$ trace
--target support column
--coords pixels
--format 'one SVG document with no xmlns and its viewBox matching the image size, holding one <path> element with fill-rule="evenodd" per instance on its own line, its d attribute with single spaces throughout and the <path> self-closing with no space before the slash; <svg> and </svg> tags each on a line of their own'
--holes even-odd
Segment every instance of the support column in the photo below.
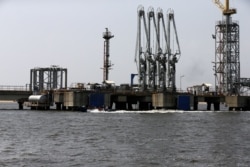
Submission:
<svg viewBox="0 0 250 167">
<path fill-rule="evenodd" d="M 65 110 L 63 111 L 67 110 L 66 106 L 62 105 L 62 110 Z"/>
<path fill-rule="evenodd" d="M 211 109 L 211 102 L 207 102 L 207 110 L 210 111 Z"/>
<path fill-rule="evenodd" d="M 214 102 L 214 111 L 219 111 L 220 109 L 220 103 L 218 102 Z"/>
<path fill-rule="evenodd" d="M 23 102 L 18 102 L 19 108 L 19 110 L 23 110 Z"/>
<path fill-rule="evenodd" d="M 128 110 L 133 110 L 132 105 L 132 103 L 128 103 Z"/>
<path fill-rule="evenodd" d="M 29 90 L 32 91 L 33 91 L 34 85 L 33 79 L 34 81 L 33 74 L 34 73 L 32 68 L 30 71 L 30 81 Z"/>
<path fill-rule="evenodd" d="M 126 102 L 115 102 L 116 104 L 116 110 L 126 110 L 127 109 L 126 104 Z"/>
<path fill-rule="evenodd" d="M 198 110 L 198 102 L 194 102 L 193 109 L 193 110 L 197 111 L 195 110 Z"/>
<path fill-rule="evenodd" d="M 62 104 L 60 103 L 56 103 L 56 110 L 61 110 L 62 108 Z"/>
<path fill-rule="evenodd" d="M 65 83 L 64 84 L 66 90 L 67 88 L 67 69 L 65 69 Z"/>
</svg>

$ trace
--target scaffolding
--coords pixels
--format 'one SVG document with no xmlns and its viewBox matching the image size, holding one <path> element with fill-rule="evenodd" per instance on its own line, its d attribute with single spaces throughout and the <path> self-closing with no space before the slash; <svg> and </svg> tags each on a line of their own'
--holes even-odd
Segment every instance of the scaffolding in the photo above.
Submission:
<svg viewBox="0 0 250 167">
<path fill-rule="evenodd" d="M 215 37 L 214 35 L 215 41 L 215 74 L 216 90 L 219 94 L 230 95 L 239 95 L 240 93 L 240 85 L 238 84 L 240 81 L 240 63 L 239 36 L 239 26 L 238 22 L 234 21 L 232 21 L 231 17 L 227 15 L 224 20 L 217 22 L 216 26 L 215 27 Z"/>
</svg>

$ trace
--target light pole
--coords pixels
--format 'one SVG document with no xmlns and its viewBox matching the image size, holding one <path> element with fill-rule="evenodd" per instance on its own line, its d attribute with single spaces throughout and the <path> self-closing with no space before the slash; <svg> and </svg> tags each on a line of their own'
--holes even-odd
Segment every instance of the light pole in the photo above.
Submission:
<svg viewBox="0 0 250 167">
<path fill-rule="evenodd" d="M 185 75 L 181 75 L 180 78 L 180 91 L 182 91 L 182 83 L 181 85 L 182 82 L 181 81 L 184 76 Z"/>
</svg>

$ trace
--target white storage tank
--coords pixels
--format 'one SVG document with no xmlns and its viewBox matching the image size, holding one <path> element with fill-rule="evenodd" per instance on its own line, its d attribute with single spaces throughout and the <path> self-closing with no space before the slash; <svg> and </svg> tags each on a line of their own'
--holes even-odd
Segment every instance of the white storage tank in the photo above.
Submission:
<svg viewBox="0 0 250 167">
<path fill-rule="evenodd" d="M 29 96 L 28 100 L 30 101 L 28 102 L 32 102 L 45 103 L 47 100 L 47 96 L 45 95 L 32 95 L 30 96 Z"/>
</svg>

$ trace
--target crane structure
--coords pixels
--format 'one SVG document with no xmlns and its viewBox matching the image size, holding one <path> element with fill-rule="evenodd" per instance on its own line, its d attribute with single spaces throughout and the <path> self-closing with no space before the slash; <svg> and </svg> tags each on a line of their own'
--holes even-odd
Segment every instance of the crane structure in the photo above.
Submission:
<svg viewBox="0 0 250 167">
<path fill-rule="evenodd" d="M 175 65 L 178 61 L 177 55 L 179 57 L 181 53 L 178 39 L 173 10 L 170 10 L 167 16 L 167 28 L 166 26 L 162 9 L 158 8 L 156 14 L 153 8 L 149 7 L 146 14 L 143 6 L 138 6 L 138 14 L 137 37 L 136 44 L 135 61 L 137 65 L 138 73 L 138 85 L 141 91 L 149 90 L 152 91 L 176 91 L 175 78 Z M 174 49 L 170 42 L 173 37 L 176 41 L 177 47 L 177 51 L 173 54 Z M 174 33 L 171 33 L 172 29 L 174 29 Z M 173 36 L 174 34 L 175 38 Z"/>
<path fill-rule="evenodd" d="M 112 65 L 109 59 L 110 53 L 110 47 L 109 40 L 114 37 L 108 29 L 107 27 L 106 30 L 103 34 L 103 38 L 105 39 L 104 44 L 104 55 L 103 70 L 103 82 L 107 81 L 108 79 L 109 81 L 109 71 Z"/>
<path fill-rule="evenodd" d="M 216 92 L 220 94 L 229 95 L 240 95 L 240 65 L 239 34 L 239 25 L 237 21 L 232 21 L 231 15 L 236 14 L 236 9 L 230 9 L 229 4 L 229 0 L 225 0 L 225 6 L 218 0 L 213 0 L 216 5 L 221 9 L 224 16 L 223 20 L 217 22 L 215 28 L 215 35 L 212 36 L 215 40 L 215 64 L 214 68 L 215 72 Z"/>
<path fill-rule="evenodd" d="M 229 0 L 225 0 L 225 5 L 224 5 L 219 1 L 221 0 L 214 0 L 214 2 L 222 11 L 224 16 L 225 15 L 230 15 L 238 13 L 237 12 L 237 10 L 233 8 L 231 10 L 229 7 Z"/>
<path fill-rule="evenodd" d="M 177 55 L 181 55 L 180 47 L 178 37 L 177 30 L 174 17 L 174 11 L 171 9 L 170 9 L 167 16 L 168 16 L 168 43 L 167 47 L 169 52 L 168 53 L 168 87 L 174 88 L 175 90 L 176 80 L 176 65 L 175 65 L 178 61 Z M 177 44 L 177 49 L 174 54 L 172 51 L 175 48 L 171 48 L 170 44 L 171 44 L 170 42 L 173 37 L 171 39 L 172 31 L 171 33 L 172 28 L 174 31 L 175 40 Z"/>
</svg>

